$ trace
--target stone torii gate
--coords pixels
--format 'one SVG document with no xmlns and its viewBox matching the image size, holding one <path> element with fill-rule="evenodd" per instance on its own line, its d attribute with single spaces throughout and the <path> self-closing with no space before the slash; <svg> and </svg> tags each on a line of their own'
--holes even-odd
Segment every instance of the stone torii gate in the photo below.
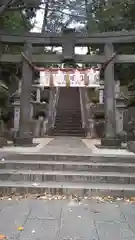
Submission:
<svg viewBox="0 0 135 240">
<path fill-rule="evenodd" d="M 60 34 L 51 34 L 33 33 L 28 33 L 24 35 L 9 35 L 5 33 L 0 33 L 0 38 L 1 44 L 9 44 L 24 45 L 24 53 L 27 58 L 33 63 L 39 64 L 50 63 L 52 64 L 55 63 L 59 64 L 65 61 L 73 60 L 77 63 L 93 63 L 102 64 L 106 62 L 114 53 L 114 43 L 125 43 L 135 42 L 135 31 L 125 32 L 118 32 L 102 33 L 87 35 L 88 34 L 77 33 L 73 30 L 70 29 Z M 105 138 L 101 140 L 101 144 L 107 146 L 114 146 L 119 144 L 119 141 L 116 137 L 116 128 L 115 105 L 115 95 L 114 72 L 114 63 L 135 62 L 135 55 L 118 55 L 111 61 L 110 61 L 105 70 L 104 77 L 104 84 L 105 92 L 104 90 L 105 98 L 104 96 L 105 101 L 104 105 L 105 109 Z M 22 87 L 20 103 L 20 119 L 19 136 L 18 141 L 21 145 L 22 143 L 28 144 L 32 143 L 32 138 L 30 135 L 30 126 L 29 122 L 30 116 L 30 100 L 32 84 L 32 69 L 28 62 L 19 54 L 9 54 L 1 52 L 0 62 L 5 63 L 22 63 Z M 91 44 L 104 44 L 104 55 L 76 55 L 74 50 L 76 46 L 87 46 Z M 36 55 L 32 54 L 32 50 L 34 46 L 62 46 L 62 54 L 44 54 Z"/>
</svg>

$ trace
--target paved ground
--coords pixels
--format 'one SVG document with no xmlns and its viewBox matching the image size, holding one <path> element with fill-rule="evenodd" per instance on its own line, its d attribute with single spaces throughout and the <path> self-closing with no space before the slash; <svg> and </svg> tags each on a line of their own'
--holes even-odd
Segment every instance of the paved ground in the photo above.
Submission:
<svg viewBox="0 0 135 240">
<path fill-rule="evenodd" d="M 89 149 L 92 149 L 92 153 L 94 154 L 103 155 L 124 155 L 135 156 L 135 153 L 133 153 L 125 149 L 114 149 L 102 148 L 104 149 L 100 148 L 98 148 L 95 146 L 101 143 L 99 139 L 82 139 L 82 140 L 86 145 Z"/>
<path fill-rule="evenodd" d="M 96 200 L 84 200 L 80 203 L 72 201 L 66 200 L 29 200 L 10 200 L 0 200 L 0 234 L 6 235 L 8 239 L 17 240 L 86 240 L 135 240 L 135 204 L 131 204 L 123 201 L 118 201 L 113 203 L 105 202 L 99 202 L 98 204 Z M 20 232 L 17 228 L 20 226 L 24 227 L 24 230 Z"/>
<path fill-rule="evenodd" d="M 50 153 L 55 152 L 53 153 L 75 154 L 80 154 L 78 153 L 84 154 L 88 154 L 92 153 L 92 149 L 87 146 L 82 140 L 81 138 L 73 137 L 55 137 L 55 138 L 42 148 L 41 147 L 40 152 L 45 153 Z"/>
<path fill-rule="evenodd" d="M 83 139 L 75 137 L 56 137 L 54 138 L 46 138 L 34 139 L 34 143 L 40 143 L 35 147 L 10 147 L 12 146 L 5 147 L 0 149 L 0 156 L 4 154 L 1 153 L 6 153 L 3 155 L 6 155 L 10 153 L 25 153 L 29 154 L 33 153 L 50 154 L 73 154 L 77 155 L 81 154 L 88 155 L 94 154 L 102 156 L 107 155 L 116 155 L 114 156 L 120 155 L 124 155 L 135 156 L 135 153 L 129 152 L 128 150 L 120 149 L 100 149 L 95 146 L 95 144 L 100 144 L 100 140 L 94 139 Z"/>
</svg>

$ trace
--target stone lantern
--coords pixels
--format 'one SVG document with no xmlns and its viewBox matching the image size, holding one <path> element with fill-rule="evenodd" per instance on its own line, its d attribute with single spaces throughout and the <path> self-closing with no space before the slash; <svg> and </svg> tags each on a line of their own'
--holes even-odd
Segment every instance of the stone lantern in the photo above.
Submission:
<svg viewBox="0 0 135 240">
<path fill-rule="evenodd" d="M 13 104 L 12 104 L 14 108 L 14 124 L 13 128 L 15 135 L 16 137 L 16 135 L 19 130 L 20 113 L 20 91 L 17 90 L 13 95 L 12 97 L 13 99 Z M 31 100 L 31 108 L 30 115 L 30 119 L 32 119 L 33 115 L 33 104 Z"/>
<path fill-rule="evenodd" d="M 104 102 L 104 81 L 102 80 L 100 81 L 99 94 L 99 104 L 103 104 Z"/>
<path fill-rule="evenodd" d="M 118 97 L 117 95 L 116 100 L 116 133 L 118 134 L 123 131 L 123 117 L 125 110 L 127 106 L 127 99 L 123 98 L 125 97 L 120 96 Z"/>
</svg>

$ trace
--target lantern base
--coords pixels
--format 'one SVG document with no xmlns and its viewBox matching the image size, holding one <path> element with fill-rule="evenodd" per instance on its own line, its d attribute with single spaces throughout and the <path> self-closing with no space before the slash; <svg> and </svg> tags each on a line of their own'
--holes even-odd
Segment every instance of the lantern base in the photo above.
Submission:
<svg viewBox="0 0 135 240">
<path fill-rule="evenodd" d="M 100 148 L 117 149 L 120 149 L 121 147 L 121 140 L 117 138 L 102 138 L 101 141 L 101 145 L 96 146 Z"/>
<path fill-rule="evenodd" d="M 15 146 L 33 146 L 33 139 L 30 135 L 29 137 L 15 137 L 13 142 Z"/>
<path fill-rule="evenodd" d="M 7 139 L 3 137 L 0 137 L 0 148 L 1 148 L 7 145 Z"/>
</svg>

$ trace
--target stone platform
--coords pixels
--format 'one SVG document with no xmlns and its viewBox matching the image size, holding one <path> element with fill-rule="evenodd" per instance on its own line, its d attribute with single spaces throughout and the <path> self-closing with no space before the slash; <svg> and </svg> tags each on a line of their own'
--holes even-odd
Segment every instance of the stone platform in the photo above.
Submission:
<svg viewBox="0 0 135 240">
<path fill-rule="evenodd" d="M 6 236 L 7 239 L 22 240 L 26 239 L 33 240 L 45 240 L 43 239 L 52 240 L 91 240 L 112 240 L 116 239 L 121 240 L 135 240 L 135 224 L 134 220 L 135 216 L 135 204 L 127 201 L 121 200 L 111 201 L 104 201 L 101 199 L 98 200 L 94 199 L 86 200 L 84 199 L 78 202 L 74 200 L 67 199 L 63 200 L 51 200 L 52 198 L 50 195 L 48 199 L 44 198 L 43 200 L 27 199 L 23 199 L 19 200 L 19 197 L 15 199 L 7 200 L 0 200 L 0 219 L 3 219 L 0 222 L 0 233 Z M 23 231 L 19 231 L 18 227 L 23 227 Z"/>
<path fill-rule="evenodd" d="M 76 194 L 79 196 L 111 196 L 135 196 L 135 154 L 121 149 L 102 149 L 96 148 L 96 144 L 100 143 L 99 140 L 93 140 L 70 137 L 54 137 L 56 138 L 36 139 L 33 141 L 38 145 L 35 147 L 31 147 L 27 148 L 23 147 L 4 147 L 0 152 L 1 159 L 0 164 L 0 189 L 2 194 L 7 195 L 19 193 L 42 193 L 47 192 L 53 194 L 59 193 L 60 194 Z"/>
<path fill-rule="evenodd" d="M 7 155 L 7 154 L 12 153 L 29 154 L 33 153 L 44 154 L 44 155 L 49 154 L 58 154 L 63 155 L 67 154 L 72 155 L 77 155 L 81 154 L 88 155 L 88 156 L 92 154 L 105 155 L 109 155 L 114 156 L 112 155 L 120 156 L 118 155 L 131 156 L 135 156 L 135 153 L 133 153 L 125 149 L 115 149 L 99 148 L 95 146 L 100 144 L 101 143 L 99 139 L 84 139 L 77 137 L 57 137 L 53 138 L 49 137 L 50 138 L 36 138 L 33 140 L 33 144 L 37 146 L 24 147 L 26 146 L 21 147 L 17 146 L 6 146 L 2 148 L 0 148 L 0 155 L 3 153 Z"/>
</svg>

